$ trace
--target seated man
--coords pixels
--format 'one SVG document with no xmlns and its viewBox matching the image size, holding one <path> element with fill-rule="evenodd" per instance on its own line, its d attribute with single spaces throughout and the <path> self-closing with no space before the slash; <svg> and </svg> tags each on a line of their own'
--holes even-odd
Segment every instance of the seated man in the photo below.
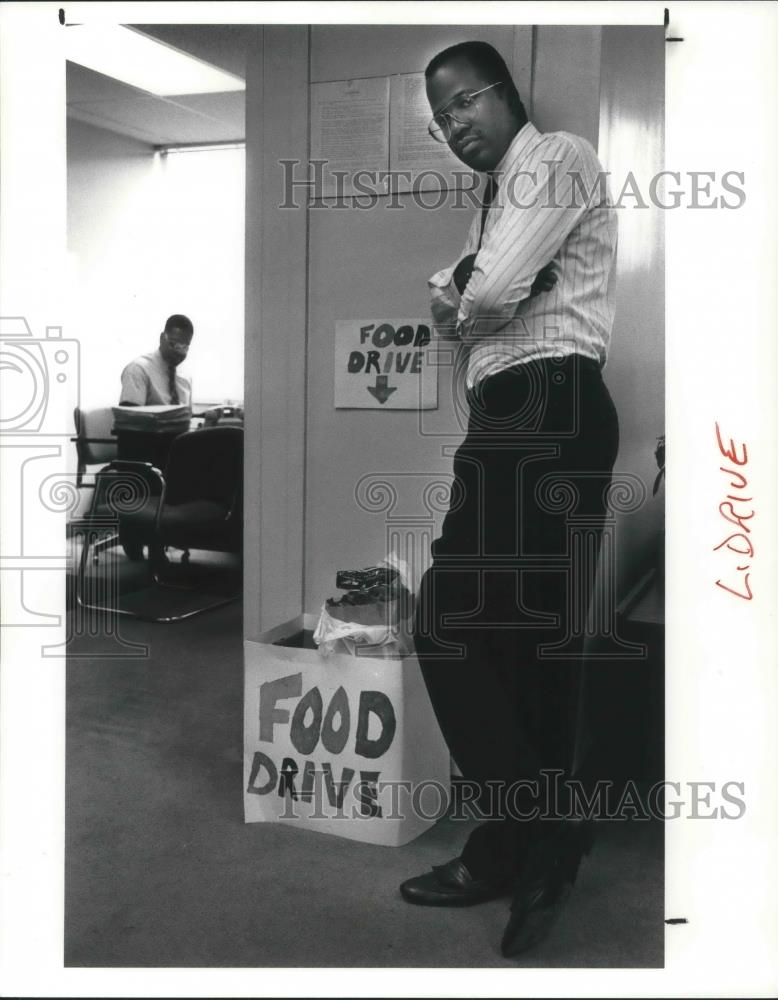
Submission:
<svg viewBox="0 0 778 1000">
<path fill-rule="evenodd" d="M 121 377 L 122 388 L 120 398 L 120 405 L 134 406 L 139 405 L 185 405 L 191 407 L 192 387 L 190 379 L 178 373 L 177 368 L 186 358 L 193 335 L 193 324 L 185 315 L 175 314 L 167 319 L 164 329 L 160 336 L 158 349 L 135 359 L 124 368 Z"/>
</svg>

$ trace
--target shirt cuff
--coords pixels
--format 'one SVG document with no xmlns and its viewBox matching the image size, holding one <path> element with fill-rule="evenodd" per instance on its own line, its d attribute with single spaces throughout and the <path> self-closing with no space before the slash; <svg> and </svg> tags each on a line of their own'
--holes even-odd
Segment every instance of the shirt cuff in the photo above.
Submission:
<svg viewBox="0 0 778 1000">
<path fill-rule="evenodd" d="M 440 337 L 448 339 L 457 337 L 456 327 L 461 298 L 453 280 L 454 268 L 450 267 L 442 270 L 433 275 L 428 281 L 430 294 L 431 308 L 436 334 Z"/>
</svg>

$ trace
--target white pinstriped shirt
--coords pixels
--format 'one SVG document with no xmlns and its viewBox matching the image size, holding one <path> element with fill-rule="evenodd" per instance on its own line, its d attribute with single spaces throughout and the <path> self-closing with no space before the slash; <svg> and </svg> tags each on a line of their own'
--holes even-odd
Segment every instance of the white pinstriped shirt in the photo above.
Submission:
<svg viewBox="0 0 778 1000">
<path fill-rule="evenodd" d="M 613 325 L 617 220 L 605 174 L 592 146 L 583 138 L 563 132 L 541 134 L 529 121 L 516 135 L 497 168 L 498 191 L 486 217 L 482 242 L 467 286 L 460 297 L 453 280 L 454 265 L 438 272 L 429 279 L 432 314 L 440 336 L 457 337 L 470 346 L 467 383 L 471 388 L 486 377 L 521 362 L 577 353 L 605 364 Z M 530 298 L 530 287 L 541 268 L 553 261 L 558 280 L 553 289 Z M 480 210 L 472 222 L 462 256 L 477 252 L 481 222 Z"/>
</svg>

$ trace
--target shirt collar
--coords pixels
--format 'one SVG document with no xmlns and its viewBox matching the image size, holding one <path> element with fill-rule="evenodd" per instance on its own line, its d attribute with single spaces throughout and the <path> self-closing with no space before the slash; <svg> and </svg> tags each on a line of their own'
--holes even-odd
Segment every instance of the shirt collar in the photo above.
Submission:
<svg viewBox="0 0 778 1000">
<path fill-rule="evenodd" d="M 164 371 L 167 372 L 171 365 L 165 360 L 158 346 L 153 353 L 153 356 L 157 365 Z"/>
<path fill-rule="evenodd" d="M 529 154 L 542 138 L 541 134 L 531 122 L 527 121 L 514 138 L 497 166 L 495 173 L 497 177 L 498 185 L 504 176 L 518 166 Z"/>
</svg>

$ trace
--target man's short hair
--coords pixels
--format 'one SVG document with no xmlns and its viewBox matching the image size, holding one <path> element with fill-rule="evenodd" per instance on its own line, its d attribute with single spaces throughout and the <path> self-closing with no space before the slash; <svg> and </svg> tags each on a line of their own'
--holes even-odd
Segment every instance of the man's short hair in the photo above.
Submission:
<svg viewBox="0 0 778 1000">
<path fill-rule="evenodd" d="M 442 65 L 459 58 L 465 59 L 489 83 L 503 83 L 506 95 L 510 110 L 520 119 L 527 119 L 527 115 L 519 94 L 508 68 L 502 56 L 491 44 L 481 41 L 466 41 L 449 47 L 437 54 L 428 64 L 425 71 L 425 79 L 428 80 Z"/>
<path fill-rule="evenodd" d="M 182 314 L 173 314 L 165 321 L 164 332 L 168 333 L 175 329 L 185 334 L 191 340 L 193 336 L 193 325 L 190 319 L 186 316 Z"/>
</svg>

